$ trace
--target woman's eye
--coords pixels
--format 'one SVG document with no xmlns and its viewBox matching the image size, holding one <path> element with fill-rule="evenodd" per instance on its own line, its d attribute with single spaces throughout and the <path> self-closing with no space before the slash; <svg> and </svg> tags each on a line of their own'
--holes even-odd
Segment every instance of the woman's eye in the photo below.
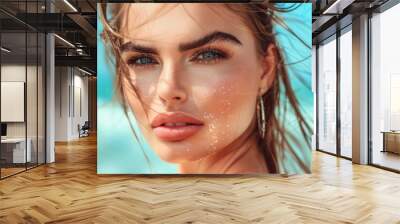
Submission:
<svg viewBox="0 0 400 224">
<path fill-rule="evenodd" d="M 139 57 L 134 57 L 128 60 L 128 65 L 139 66 L 145 66 L 149 65 L 158 64 L 156 60 L 151 57 L 147 56 L 141 56 Z"/>
<path fill-rule="evenodd" d="M 213 61 L 220 59 L 226 58 L 226 54 L 222 52 L 215 50 L 208 50 L 197 54 L 193 60 L 202 62 L 202 61 L 206 62 Z"/>
</svg>

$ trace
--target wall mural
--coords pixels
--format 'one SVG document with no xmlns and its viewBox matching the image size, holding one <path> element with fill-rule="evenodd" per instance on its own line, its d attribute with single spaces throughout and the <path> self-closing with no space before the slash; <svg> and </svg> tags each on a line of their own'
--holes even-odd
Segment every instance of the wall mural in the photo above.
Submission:
<svg viewBox="0 0 400 224">
<path fill-rule="evenodd" d="M 311 142 L 313 122 L 313 95 L 311 87 L 311 3 L 298 4 L 246 3 L 242 4 L 202 3 L 193 4 L 139 3 L 98 3 L 98 174 L 236 174 L 275 173 L 294 174 L 310 172 L 311 158 Z"/>
</svg>

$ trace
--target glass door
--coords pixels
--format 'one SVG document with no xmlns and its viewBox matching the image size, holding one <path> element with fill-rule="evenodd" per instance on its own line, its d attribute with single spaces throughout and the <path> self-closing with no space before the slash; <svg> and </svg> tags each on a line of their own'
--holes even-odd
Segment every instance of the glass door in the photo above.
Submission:
<svg viewBox="0 0 400 224">
<path fill-rule="evenodd" d="M 337 145 L 336 136 L 337 129 L 336 120 L 336 80 L 337 74 L 336 67 L 336 36 L 331 36 L 326 42 L 319 45 L 318 50 L 318 108 L 318 150 L 324 151 L 329 153 L 336 154 Z"/>
</svg>

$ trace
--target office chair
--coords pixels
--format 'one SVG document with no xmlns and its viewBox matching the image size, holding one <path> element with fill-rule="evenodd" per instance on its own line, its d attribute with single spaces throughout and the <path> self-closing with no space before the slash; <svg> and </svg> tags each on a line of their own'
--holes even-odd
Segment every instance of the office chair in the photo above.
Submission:
<svg viewBox="0 0 400 224">
<path fill-rule="evenodd" d="M 79 124 L 78 123 L 79 137 L 79 138 L 82 137 L 86 137 L 90 134 L 88 133 L 90 128 L 89 121 L 85 121 L 85 122 L 82 126 L 81 128 Z"/>
</svg>

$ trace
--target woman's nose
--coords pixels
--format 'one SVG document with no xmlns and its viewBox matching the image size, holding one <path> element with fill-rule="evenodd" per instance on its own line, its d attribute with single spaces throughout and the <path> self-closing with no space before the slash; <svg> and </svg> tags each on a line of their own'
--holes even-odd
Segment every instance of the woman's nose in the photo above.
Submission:
<svg viewBox="0 0 400 224">
<path fill-rule="evenodd" d="M 160 78 L 158 82 L 157 91 L 159 97 L 163 103 L 164 103 L 168 106 L 176 106 L 174 105 L 180 104 L 186 101 L 187 97 L 187 93 L 186 92 L 184 84 L 183 86 L 184 81 L 182 75 L 177 69 L 173 68 L 169 67 L 171 68 L 166 68 L 161 74 Z"/>
</svg>

